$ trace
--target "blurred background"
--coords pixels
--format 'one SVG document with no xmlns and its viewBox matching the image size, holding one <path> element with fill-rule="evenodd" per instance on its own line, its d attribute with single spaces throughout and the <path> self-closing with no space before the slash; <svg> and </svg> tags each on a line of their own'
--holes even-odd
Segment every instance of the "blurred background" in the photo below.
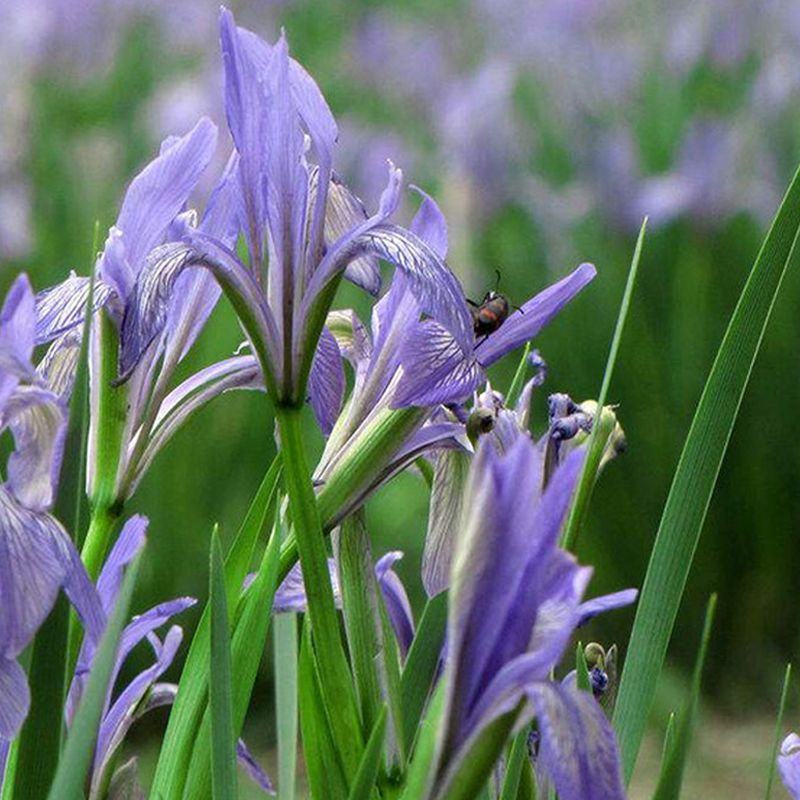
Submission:
<svg viewBox="0 0 800 800">
<path fill-rule="evenodd" d="M 597 568 L 592 593 L 641 584 L 670 479 L 707 371 L 761 239 L 800 157 L 800 8 L 791 0 L 681 0 L 668 4 L 623 0 L 275 1 L 232 2 L 238 22 L 271 39 L 284 27 L 293 53 L 316 78 L 340 123 L 337 168 L 371 207 L 383 186 L 387 157 L 442 204 L 450 225 L 450 262 L 472 297 L 481 297 L 501 270 L 501 289 L 517 304 L 585 259 L 598 265 L 599 277 L 535 343 L 550 365 L 549 380 L 535 401 L 538 426 L 545 424 L 547 393 L 564 390 L 579 400 L 596 395 L 637 229 L 645 213 L 651 218 L 640 278 L 611 393 L 628 436 L 629 448 L 603 475 L 578 555 Z M 201 113 L 210 115 L 224 129 L 216 4 L 210 0 L 12 0 L 0 4 L 0 258 L 4 287 L 18 270 L 27 270 L 37 290 L 89 267 L 93 222 L 113 223 L 127 180 L 154 154 L 162 137 L 187 130 Z M 740 797 L 754 761 L 763 763 L 783 665 L 797 654 L 800 608 L 797 600 L 800 449 L 792 438 L 799 399 L 800 272 L 790 270 L 769 327 L 712 504 L 678 621 L 653 723 L 658 726 L 681 699 L 682 679 L 693 661 L 707 595 L 720 593 L 705 685 L 708 708 L 703 766 L 690 779 L 699 796 L 705 780 L 728 781 Z M 160 457 L 130 507 L 151 517 L 150 544 L 137 606 L 179 594 L 205 595 L 208 537 L 215 520 L 232 536 L 274 450 L 272 421 L 263 395 L 227 395 L 189 424 Z M 403 571 L 419 601 L 418 565 L 426 521 L 426 496 L 419 478 L 405 474 L 369 503 L 368 518 L 378 551 L 404 549 Z M 242 338 L 229 309 L 221 304 L 187 366 L 199 366 L 230 353 Z M 255 696 L 251 736 L 263 747 L 270 745 L 270 659 L 265 659 L 263 677 Z M 590 635 L 624 646 L 633 612 L 617 612 Z M 366 298 L 346 287 L 339 301 L 368 313 Z M 501 364 L 492 379 L 506 387 L 515 364 Z"/>
</svg>

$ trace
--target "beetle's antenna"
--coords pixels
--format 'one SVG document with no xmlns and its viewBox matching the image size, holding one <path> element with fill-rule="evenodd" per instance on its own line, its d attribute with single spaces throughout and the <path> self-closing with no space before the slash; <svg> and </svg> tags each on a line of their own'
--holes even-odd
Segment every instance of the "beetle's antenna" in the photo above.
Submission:
<svg viewBox="0 0 800 800">
<path fill-rule="evenodd" d="M 500 284 L 501 276 L 500 270 L 496 268 L 495 269 L 496 278 L 495 293 L 497 293 L 498 292 Z"/>
</svg>

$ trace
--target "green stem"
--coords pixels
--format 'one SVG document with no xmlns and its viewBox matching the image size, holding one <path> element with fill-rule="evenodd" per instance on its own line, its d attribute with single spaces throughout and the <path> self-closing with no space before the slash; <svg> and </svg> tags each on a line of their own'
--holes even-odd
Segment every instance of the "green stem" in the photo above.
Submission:
<svg viewBox="0 0 800 800">
<path fill-rule="evenodd" d="M 308 614 L 311 624 L 315 656 L 320 668 L 320 687 L 325 705 L 329 712 L 333 736 L 348 780 L 355 776 L 363 750 L 363 742 L 351 677 L 342 643 L 329 572 L 322 524 L 303 445 L 301 408 L 277 406 L 276 411 L 284 468 L 285 484 L 308 600 Z"/>
</svg>

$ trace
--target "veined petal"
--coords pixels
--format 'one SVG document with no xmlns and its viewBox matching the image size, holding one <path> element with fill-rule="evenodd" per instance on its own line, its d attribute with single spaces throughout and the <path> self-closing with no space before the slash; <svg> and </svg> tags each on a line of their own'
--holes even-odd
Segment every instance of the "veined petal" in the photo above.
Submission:
<svg viewBox="0 0 800 800">
<path fill-rule="evenodd" d="M 324 328 L 319 340 L 310 372 L 308 386 L 310 401 L 318 423 L 324 435 L 328 436 L 331 432 L 342 407 L 345 388 L 345 377 L 341 354 L 337 341 L 328 329 Z"/>
<path fill-rule="evenodd" d="M 186 135 L 174 140 L 134 178 L 125 196 L 116 225 L 124 236 L 125 254 L 135 277 L 142 268 L 150 251 L 162 242 L 164 234 L 174 218 L 181 212 L 197 182 L 213 156 L 216 147 L 217 127 L 205 116 Z M 119 286 L 119 290 L 125 298 L 131 286 Z"/>
<path fill-rule="evenodd" d="M 634 589 L 628 589 L 601 596 L 580 604 L 578 611 L 579 616 L 575 627 L 579 627 L 586 623 L 594 617 L 602 613 L 624 607 L 635 602 L 638 595 L 638 590 Z"/>
<path fill-rule="evenodd" d="M 262 366 L 270 371 L 266 382 L 274 375 L 279 338 L 274 318 L 264 299 L 254 275 L 235 255 L 220 244 L 198 233 L 193 235 L 190 243 L 172 243 L 155 249 L 150 255 L 137 280 L 132 301 L 127 305 L 123 321 L 121 338 L 120 379 L 129 377 L 148 347 L 164 330 L 170 301 L 177 279 L 184 270 L 193 267 L 201 267 L 211 270 L 234 304 L 256 352 L 262 355 Z"/>
<path fill-rule="evenodd" d="M 128 488 L 129 493 L 133 493 L 157 454 L 183 425 L 198 411 L 221 394 L 233 390 L 248 390 L 265 391 L 261 368 L 255 357 L 247 355 L 230 358 L 206 368 L 187 379 L 166 396 L 159 409 L 156 420 L 141 458 L 133 467 Z M 133 452 L 138 443 L 135 439 L 130 446 L 130 452 Z"/>
<path fill-rule="evenodd" d="M 356 374 L 356 385 L 359 381 L 358 377 L 368 366 L 373 350 L 369 333 L 357 314 L 353 309 L 330 311 L 326 320 L 326 327 L 335 338 L 342 356 L 351 364 Z"/>
<path fill-rule="evenodd" d="M 34 330 L 35 322 L 33 293 L 27 276 L 23 273 L 16 278 L 5 298 L 0 315 L 0 411 L 21 379 L 33 377 L 33 371 L 31 360 L 34 344 Z"/>
<path fill-rule="evenodd" d="M 72 272 L 69 278 L 57 285 L 39 292 L 36 296 L 36 343 L 41 344 L 51 341 L 81 325 L 84 321 L 90 286 L 90 279 Z M 99 310 L 108 302 L 113 290 L 111 285 L 100 279 L 95 279 L 92 297 L 93 311 Z"/>
<path fill-rule="evenodd" d="M 625 800 L 619 757 L 614 731 L 604 711 L 591 694 L 550 682 L 543 682 L 528 687 L 527 694 L 535 712 L 540 734 L 540 742 L 537 765 L 552 781 L 558 796 L 567 800 Z"/>
<path fill-rule="evenodd" d="M 422 196 L 422 202 L 410 226 L 410 230 L 429 245 L 438 256 L 443 259 L 446 257 L 448 248 L 448 233 L 446 220 L 443 213 L 438 205 L 428 194 L 418 187 L 413 185 L 410 187 Z"/>
<path fill-rule="evenodd" d="M 105 614 L 111 616 L 124 576 L 124 570 L 145 545 L 148 519 L 140 515 L 134 515 L 126 521 L 103 566 L 97 581 L 97 589 Z"/>
<path fill-rule="evenodd" d="M 418 406 L 422 407 L 461 402 L 473 393 L 486 377 L 481 363 L 471 355 L 470 349 L 465 351 L 449 330 L 434 320 L 426 320 L 416 323 L 406 337 L 399 357 L 403 367 L 403 375 L 392 403 L 393 407 Z"/>
<path fill-rule="evenodd" d="M 544 290 L 528 301 L 518 310 L 511 314 L 501 327 L 476 344 L 474 349 L 475 355 L 484 367 L 488 367 L 508 353 L 534 338 L 562 309 L 571 300 L 596 276 L 596 269 L 592 264 L 584 263 L 574 270 L 571 274 Z"/>
<path fill-rule="evenodd" d="M 777 760 L 778 769 L 785 787 L 794 800 L 800 800 L 800 737 L 795 733 L 791 733 L 783 740 Z"/>
<path fill-rule="evenodd" d="M 25 672 L 14 658 L 10 659 L 0 656 L 0 749 L 3 744 L 2 740 L 14 740 L 28 712 L 30 701 L 30 692 Z M 5 757 L 0 762 L 0 788 L 2 785 L 2 779 L 5 763 Z"/>
<path fill-rule="evenodd" d="M 21 505 L 5 487 L 0 486 L 0 655 L 13 659 L 27 646 L 50 611 L 69 568 L 61 551 L 61 540 L 68 538 L 58 522 L 51 515 L 33 511 Z"/>
<path fill-rule="evenodd" d="M 466 452 L 455 450 L 443 450 L 436 454 L 427 531 L 422 562 L 422 580 L 427 596 L 432 597 L 449 587 L 453 552 L 461 530 L 462 515 L 471 458 Z"/>
<path fill-rule="evenodd" d="M 72 329 L 59 337 L 51 343 L 42 359 L 36 367 L 36 373 L 41 383 L 61 400 L 65 405 L 69 403 L 76 375 L 81 350 L 82 334 L 80 330 Z"/>
<path fill-rule="evenodd" d="M 62 458 L 66 432 L 67 412 L 61 399 L 48 390 L 33 386 L 20 386 L 8 400 L 3 418 L 14 436 L 15 448 L 8 460 L 8 487 L 22 505 L 34 511 L 41 511 L 50 507 L 54 502 Z"/>
</svg>

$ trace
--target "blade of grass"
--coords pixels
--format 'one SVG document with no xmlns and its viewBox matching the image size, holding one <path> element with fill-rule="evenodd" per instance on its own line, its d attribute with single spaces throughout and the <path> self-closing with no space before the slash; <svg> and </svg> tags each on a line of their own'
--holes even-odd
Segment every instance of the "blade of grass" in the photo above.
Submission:
<svg viewBox="0 0 800 800">
<path fill-rule="evenodd" d="M 597 400 L 597 409 L 587 448 L 587 454 L 579 480 L 564 532 L 563 545 L 565 549 L 574 550 L 581 527 L 585 519 L 598 471 L 602 455 L 610 430 L 606 431 L 599 423 L 603 412 L 616 362 L 617 356 L 635 285 L 647 224 L 646 216 L 640 228 L 610 347 L 599 394 Z"/>
<path fill-rule="evenodd" d="M 417 800 L 422 797 L 426 797 L 433 780 L 432 774 L 435 764 L 439 725 L 444 705 L 444 683 L 440 682 L 433 693 L 424 719 L 421 725 L 413 756 L 406 780 L 406 785 L 400 800 Z"/>
<path fill-rule="evenodd" d="M 406 753 L 411 750 L 432 684 L 444 640 L 447 614 L 447 593 L 443 592 L 428 600 L 424 609 L 402 673 L 400 692 Z"/>
<path fill-rule="evenodd" d="M 278 800 L 294 800 L 296 792 L 296 769 L 298 737 L 298 667 L 297 663 L 298 653 L 297 614 L 290 612 L 274 616 L 273 625 L 274 659 L 274 681 L 278 759 Z M 283 520 L 279 520 L 278 530 L 282 541 L 286 532 Z"/>
<path fill-rule="evenodd" d="M 380 767 L 383 741 L 386 730 L 387 713 L 385 705 L 383 710 L 379 713 L 372 731 L 369 737 L 358 769 L 347 800 L 369 800 L 374 796 L 376 781 Z"/>
<path fill-rule="evenodd" d="M 765 793 L 765 800 L 770 800 L 774 777 L 777 758 L 781 739 L 783 718 L 788 695 L 792 668 L 790 662 L 786 668 L 776 720 L 775 732 L 771 754 L 767 781 Z"/>
<path fill-rule="evenodd" d="M 528 360 L 531 350 L 531 343 L 527 342 L 524 349 L 505 399 L 506 408 L 514 408 L 521 392 L 528 368 Z"/>
<path fill-rule="evenodd" d="M 583 691 L 590 691 L 591 686 L 589 673 L 583 646 L 580 641 L 576 647 L 576 679 L 577 687 Z"/>
<path fill-rule="evenodd" d="M 800 172 L 795 175 L 763 244 L 737 304 L 703 391 L 678 464 L 662 517 L 638 605 L 614 716 L 626 783 L 632 774 L 679 605 L 716 481 L 744 392 L 784 275 L 793 254 L 800 224 Z"/>
<path fill-rule="evenodd" d="M 307 777 L 312 797 L 316 800 L 346 800 L 348 792 L 341 764 L 331 734 L 318 683 L 311 646 L 310 627 L 306 617 L 301 644 L 298 671 L 300 722 Z"/>
<path fill-rule="evenodd" d="M 700 694 L 702 674 L 712 627 L 717 598 L 715 594 L 710 597 L 707 607 L 700 645 L 693 673 L 690 692 L 673 736 L 668 736 L 665 746 L 665 756 L 653 800 L 678 800 L 680 793 L 687 758 L 695 725 Z"/>
<path fill-rule="evenodd" d="M 274 532 L 265 551 L 257 574 L 240 601 L 234 625 L 231 646 L 232 723 L 234 736 L 238 737 L 242 729 L 268 633 L 277 578 L 279 555 L 278 534 Z M 203 800 L 210 797 L 212 746 L 211 713 L 207 705 L 195 741 L 183 795 L 184 800 Z"/>
<path fill-rule="evenodd" d="M 66 686 L 70 677 L 74 661 L 69 655 L 70 608 L 66 600 L 61 594 L 34 640 L 28 674 L 31 697 L 30 709 L 18 739 L 13 785 L 13 796 L 18 798 L 45 797 L 56 771 L 63 740 L 64 729 L 62 712 Z M 94 261 L 99 245 L 99 224 L 95 223 L 91 255 L 90 282 L 86 303 L 80 350 L 70 405 L 67 435 L 64 444 L 64 453 L 79 454 L 78 458 L 66 458 L 62 465 L 55 514 L 65 525 L 80 547 L 77 538 L 83 529 L 81 517 L 85 480 L 86 435 L 88 426 L 88 374 L 87 355 L 94 282 Z M 77 627 L 78 623 L 76 616 L 73 624 Z"/>
<path fill-rule="evenodd" d="M 210 607 L 206 606 L 192 641 L 181 676 L 175 704 L 172 709 L 162 744 L 150 794 L 163 800 L 181 800 L 194 744 L 206 704 L 208 681 L 208 653 L 210 634 Z M 281 471 L 281 463 L 279 455 L 269 467 L 250 506 L 225 562 L 226 593 L 229 598 L 241 588 L 252 560 L 255 546 L 261 531 L 271 529 Z"/>
<path fill-rule="evenodd" d="M 83 797 L 86 778 L 91 764 L 100 720 L 113 668 L 120 636 L 128 618 L 131 599 L 136 582 L 140 560 L 138 555 L 127 570 L 114 611 L 110 618 L 97 650 L 86 687 L 71 728 L 48 796 L 49 800 L 69 800 Z"/>
<path fill-rule="evenodd" d="M 209 593 L 211 611 L 210 632 L 210 644 L 209 701 L 211 710 L 212 768 L 212 791 L 214 800 L 234 800 L 237 795 L 236 766 L 236 747 L 233 729 L 232 706 L 231 643 L 222 553 L 216 525 L 211 538 Z"/>
<path fill-rule="evenodd" d="M 528 753 L 527 743 L 529 731 L 527 726 L 514 737 L 506 764 L 506 769 L 499 800 L 517 800 L 523 765 Z"/>
</svg>

